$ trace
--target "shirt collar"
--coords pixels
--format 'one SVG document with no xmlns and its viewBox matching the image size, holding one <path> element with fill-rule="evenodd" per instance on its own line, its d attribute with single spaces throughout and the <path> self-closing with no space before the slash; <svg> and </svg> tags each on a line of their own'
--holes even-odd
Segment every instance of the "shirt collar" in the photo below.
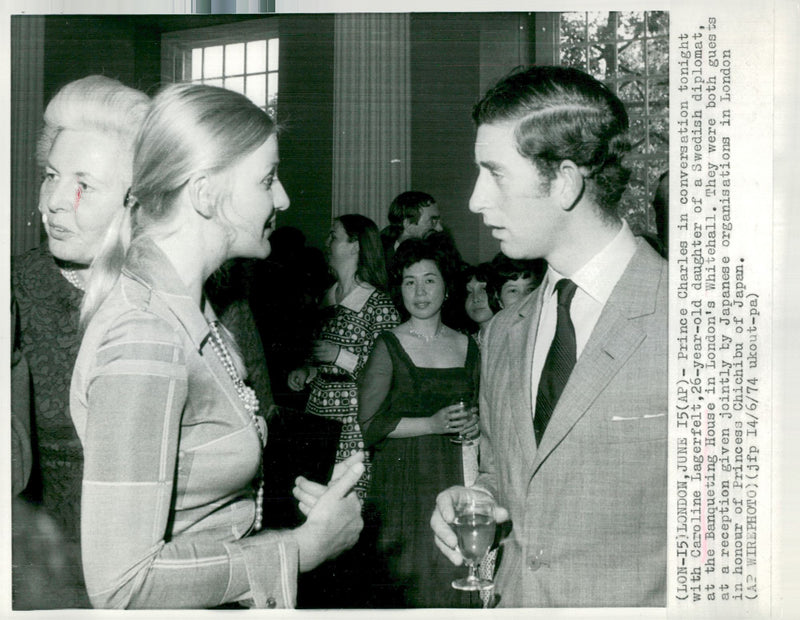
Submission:
<svg viewBox="0 0 800 620">
<path fill-rule="evenodd" d="M 622 219 L 622 226 L 613 239 L 576 272 L 570 278 L 579 288 L 600 304 L 605 304 L 637 249 L 636 241 L 625 219 Z M 565 277 L 548 265 L 545 299 L 552 295 L 556 282 Z"/>
<path fill-rule="evenodd" d="M 218 320 L 210 304 L 206 299 L 202 309 L 197 305 L 169 259 L 151 238 L 145 236 L 135 239 L 132 243 L 126 256 L 123 272 L 146 287 L 163 302 L 183 326 L 199 352 L 210 334 L 209 322 Z"/>
<path fill-rule="evenodd" d="M 357 283 L 353 290 L 338 304 L 354 312 L 360 312 L 375 289 L 375 287 L 367 283 Z M 335 298 L 336 283 L 327 291 L 323 304 L 325 306 L 331 306 L 336 305 Z"/>
</svg>

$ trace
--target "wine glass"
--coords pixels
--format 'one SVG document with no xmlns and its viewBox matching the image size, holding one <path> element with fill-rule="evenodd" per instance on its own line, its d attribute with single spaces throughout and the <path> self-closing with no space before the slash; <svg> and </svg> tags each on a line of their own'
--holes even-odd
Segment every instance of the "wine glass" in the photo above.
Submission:
<svg viewBox="0 0 800 620">
<path fill-rule="evenodd" d="M 473 401 L 469 398 L 463 397 L 455 403 L 459 406 L 459 411 L 462 413 L 463 417 L 467 417 L 477 411 L 477 407 Z M 459 432 L 450 436 L 451 443 L 469 446 L 474 445 L 477 441 L 477 436 L 466 436 L 461 430 Z"/>
<path fill-rule="evenodd" d="M 458 498 L 455 507 L 455 519 L 452 526 L 458 538 L 458 547 L 469 570 L 469 576 L 452 581 L 452 587 L 459 590 L 472 591 L 478 591 L 493 588 L 493 580 L 479 578 L 477 574 L 477 567 L 491 546 L 495 535 L 496 524 L 493 514 L 494 503 L 491 499 L 469 494 Z"/>
</svg>

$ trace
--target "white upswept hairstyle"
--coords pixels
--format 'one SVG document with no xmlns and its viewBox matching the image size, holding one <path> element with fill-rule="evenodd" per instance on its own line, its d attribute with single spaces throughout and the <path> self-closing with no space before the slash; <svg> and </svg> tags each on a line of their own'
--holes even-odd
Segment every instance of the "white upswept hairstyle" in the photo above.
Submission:
<svg viewBox="0 0 800 620">
<path fill-rule="evenodd" d="M 100 75 L 92 75 L 71 82 L 62 87 L 48 104 L 44 114 L 44 125 L 37 144 L 37 160 L 40 165 L 45 165 L 54 142 L 61 130 L 95 131 L 118 140 L 121 155 L 132 157 L 134 143 L 138 132 L 150 107 L 150 98 L 141 91 L 126 86 L 117 80 Z"/>
</svg>

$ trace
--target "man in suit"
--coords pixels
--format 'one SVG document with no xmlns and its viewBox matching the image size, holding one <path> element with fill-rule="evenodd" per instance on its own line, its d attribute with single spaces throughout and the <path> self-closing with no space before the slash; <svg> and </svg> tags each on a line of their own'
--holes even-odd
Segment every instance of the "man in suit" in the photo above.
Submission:
<svg viewBox="0 0 800 620">
<path fill-rule="evenodd" d="M 404 240 L 412 238 L 424 238 L 433 233 L 443 231 L 439 209 L 434 198 L 429 194 L 419 191 L 406 191 L 395 197 L 390 206 L 388 214 L 389 225 L 381 231 L 381 238 L 388 267 L 397 248 Z"/>
<path fill-rule="evenodd" d="M 472 488 L 454 487 L 440 493 L 431 523 L 439 547 L 456 565 L 462 562 L 452 524 L 456 499 L 465 495 L 491 495 L 497 522 L 511 520 L 510 532 L 501 543 L 495 586 L 499 606 L 662 606 L 666 604 L 667 476 L 667 264 L 645 241 L 636 238 L 614 211 L 630 176 L 621 159 L 629 149 L 627 115 L 620 100 L 598 81 L 577 70 L 559 67 L 535 67 L 506 76 L 473 108 L 477 128 L 475 158 L 479 171 L 469 210 L 480 214 L 510 258 L 544 258 L 549 265 L 542 285 L 526 299 L 496 315 L 486 332 L 481 381 L 481 460 L 479 477 Z"/>
</svg>

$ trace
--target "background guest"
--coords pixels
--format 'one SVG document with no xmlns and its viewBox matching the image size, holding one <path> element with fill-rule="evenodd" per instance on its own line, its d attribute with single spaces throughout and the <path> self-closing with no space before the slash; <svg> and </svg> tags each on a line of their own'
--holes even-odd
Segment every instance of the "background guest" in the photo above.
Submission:
<svg viewBox="0 0 800 620">
<path fill-rule="evenodd" d="M 276 129 L 268 115 L 244 96 L 224 89 L 194 84 L 167 86 L 154 100 L 136 144 L 130 199 L 113 235 L 97 257 L 80 315 L 85 331 L 72 380 L 69 408 L 84 450 L 81 541 L 88 593 L 95 607 L 211 607 L 233 603 L 259 607 L 290 607 L 295 603 L 297 571 L 309 570 L 355 543 L 361 527 L 358 501 L 351 489 L 364 470 L 358 454 L 335 472 L 338 479 L 319 496 L 305 523 L 292 531 L 261 531 L 261 454 L 266 438 L 256 395 L 242 381 L 243 366 L 234 337 L 219 322 L 203 291 L 206 280 L 224 261 L 237 257 L 266 257 L 277 214 L 290 204 L 277 175 L 278 149 Z"/>
<path fill-rule="evenodd" d="M 298 391 L 308 384 L 311 390 L 305 412 L 339 421 L 342 425 L 335 462 L 340 462 L 365 446 L 358 422 L 358 398 L 356 380 L 364 366 L 378 334 L 399 324 L 399 316 L 386 290 L 387 279 L 377 227 L 372 220 L 361 215 L 349 214 L 334 219 L 327 241 L 327 257 L 329 266 L 336 277 L 336 282 L 328 291 L 322 301 L 322 324 L 313 346 L 311 363 L 295 370 L 289 374 L 289 387 Z M 369 476 L 369 465 L 367 473 L 357 486 L 358 496 L 364 500 Z"/>
<path fill-rule="evenodd" d="M 442 307 L 457 282 L 453 258 L 429 240 L 408 240 L 399 247 L 392 271 L 393 287 L 401 298 L 407 321 L 379 336 L 359 385 L 359 417 L 367 445 L 374 450 L 373 473 L 367 505 L 368 538 L 374 541 L 378 555 L 365 586 L 374 596 L 373 605 L 383 607 L 461 607 L 471 605 L 470 597 L 451 588 L 450 583 L 457 571 L 438 553 L 428 532 L 430 505 L 441 487 L 464 481 L 461 446 L 451 442 L 448 436 L 460 431 L 469 435 L 477 431 L 477 416 L 458 410 L 457 400 L 474 398 L 478 387 L 479 353 L 475 341 L 441 323 Z"/>
<path fill-rule="evenodd" d="M 407 191 L 398 195 L 391 203 L 388 214 L 389 225 L 381 231 L 381 239 L 383 246 L 387 266 L 401 243 L 407 239 L 413 238 L 417 239 L 424 238 L 434 232 L 439 232 L 443 230 L 438 206 L 434 198 L 428 193 L 417 191 Z"/>
<path fill-rule="evenodd" d="M 492 272 L 487 289 L 489 296 L 489 303 L 495 313 L 515 303 L 537 288 L 543 279 L 547 266 L 546 262 L 540 259 L 512 259 L 499 252 L 491 261 Z"/>
<path fill-rule="evenodd" d="M 323 252 L 317 248 L 307 246 L 305 234 L 299 229 L 291 226 L 279 226 L 270 238 L 272 251 L 266 259 L 252 261 L 249 302 L 264 346 L 275 402 L 282 407 L 303 412 L 309 394 L 288 389 L 288 373 L 304 364 L 310 353 L 322 297 L 334 280 L 329 271 Z"/>
<path fill-rule="evenodd" d="M 462 273 L 462 279 L 464 283 L 465 297 L 464 308 L 467 315 L 474 325 L 469 331 L 473 335 L 480 346 L 484 329 L 494 314 L 494 310 L 490 305 L 487 289 L 493 276 L 493 272 L 490 263 L 485 262 L 475 266 L 468 266 Z"/>
</svg>

